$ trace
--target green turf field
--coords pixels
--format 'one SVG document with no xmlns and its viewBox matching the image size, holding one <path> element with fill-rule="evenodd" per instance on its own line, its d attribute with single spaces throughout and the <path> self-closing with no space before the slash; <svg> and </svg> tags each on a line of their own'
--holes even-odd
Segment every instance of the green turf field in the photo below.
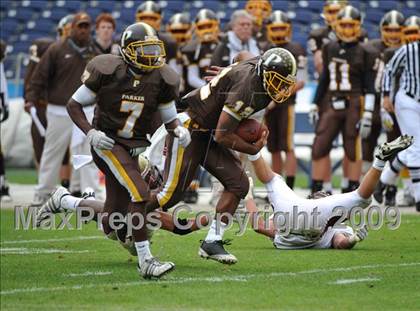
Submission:
<svg viewBox="0 0 420 311">
<path fill-rule="evenodd" d="M 1 210 L 1 310 L 45 310 L 68 309 L 101 310 L 272 310 L 395 310 L 399 309 L 418 310 L 420 305 L 420 217 L 416 215 L 403 215 L 401 228 L 393 232 L 385 228 L 378 231 L 371 231 L 367 240 L 350 251 L 319 250 L 289 251 L 275 250 L 267 239 L 254 233 L 249 229 L 243 237 L 237 237 L 231 230 L 225 237 L 234 239 L 229 249 L 238 257 L 239 263 L 231 267 L 197 257 L 199 240 L 205 236 L 205 231 L 181 237 L 160 231 L 154 235 L 152 249 L 154 254 L 163 260 L 173 260 L 176 264 L 176 270 L 160 281 L 146 281 L 139 278 L 136 271 L 136 258 L 132 257 L 115 242 L 105 239 L 92 223 L 81 230 L 49 231 L 14 231 L 13 210 Z"/>
</svg>

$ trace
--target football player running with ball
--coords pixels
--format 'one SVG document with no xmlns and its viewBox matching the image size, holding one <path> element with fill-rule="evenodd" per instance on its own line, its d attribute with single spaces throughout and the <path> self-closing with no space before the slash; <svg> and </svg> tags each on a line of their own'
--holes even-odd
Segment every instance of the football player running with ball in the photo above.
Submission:
<svg viewBox="0 0 420 311">
<path fill-rule="evenodd" d="M 267 107 L 270 102 L 282 103 L 291 95 L 295 86 L 297 68 L 295 59 L 289 51 L 281 48 L 274 48 L 265 52 L 262 56 L 234 64 L 225 68 L 207 84 L 188 94 L 182 99 L 189 107 L 186 112 L 188 118 L 183 124 L 191 133 L 191 143 L 184 149 L 178 139 L 169 135 L 166 145 L 169 153 L 166 158 L 164 177 L 164 185 L 160 192 L 148 204 L 148 210 L 159 208 L 166 210 L 180 201 L 185 190 L 189 185 L 199 165 L 201 165 L 222 183 L 225 189 L 216 206 L 216 213 L 234 214 L 240 200 L 244 198 L 248 192 L 249 182 L 238 158 L 230 149 L 249 154 L 257 154 L 264 145 L 264 136 L 253 144 L 246 142 L 234 132 L 240 121 Z M 204 258 L 208 258 L 227 264 L 233 264 L 237 262 L 237 258 L 224 249 L 223 234 L 229 220 L 226 216 L 222 216 L 220 225 L 213 221 L 207 236 L 199 248 L 199 255 Z"/>
<path fill-rule="evenodd" d="M 111 224 L 112 213 L 132 214 L 133 236 L 138 256 L 138 270 L 144 278 L 160 277 L 174 268 L 174 264 L 170 262 L 160 262 L 151 255 L 145 224 L 138 230 L 140 219 L 133 214 L 139 213 L 146 219 L 146 204 L 150 199 L 150 191 L 140 172 L 137 162 L 137 157 L 149 144 L 146 135 L 150 133 L 151 119 L 155 111 L 159 111 L 163 122 L 181 150 L 187 147 L 191 139 L 189 131 L 181 126 L 176 113 L 175 100 L 178 94 L 179 78 L 173 69 L 164 64 L 165 50 L 162 41 L 158 39 L 156 32 L 152 27 L 144 23 L 137 23 L 127 27 L 122 35 L 120 48 L 121 56 L 109 55 L 99 55 L 89 62 L 82 77 L 83 84 L 74 94 L 68 104 L 67 109 L 73 121 L 86 135 L 92 146 L 92 154 L 95 163 L 105 175 L 106 197 L 104 210 L 109 216 L 102 219 L 104 233 L 111 238 L 121 235 L 120 240 L 124 240 L 126 233 L 124 229 L 113 231 Z M 82 108 L 93 103 L 97 103 L 93 125 L 88 122 Z"/>
</svg>

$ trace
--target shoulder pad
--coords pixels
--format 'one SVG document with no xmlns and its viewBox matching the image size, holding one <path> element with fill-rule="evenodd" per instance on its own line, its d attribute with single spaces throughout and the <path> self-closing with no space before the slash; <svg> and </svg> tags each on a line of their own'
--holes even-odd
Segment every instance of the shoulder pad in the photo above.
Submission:
<svg viewBox="0 0 420 311">
<path fill-rule="evenodd" d="M 106 75 L 110 75 L 116 71 L 118 67 L 125 65 L 124 61 L 123 61 L 122 57 L 116 55 L 108 54 L 102 54 L 104 55 L 99 55 L 95 57 L 91 60 L 90 65 L 91 66 L 96 70 L 102 74 Z"/>
<path fill-rule="evenodd" d="M 164 64 L 164 66 L 158 69 L 162 78 L 167 84 L 171 85 L 175 85 L 179 84 L 179 79 L 180 81 L 179 75 L 175 72 L 176 71 L 169 66 L 170 65 Z"/>
</svg>

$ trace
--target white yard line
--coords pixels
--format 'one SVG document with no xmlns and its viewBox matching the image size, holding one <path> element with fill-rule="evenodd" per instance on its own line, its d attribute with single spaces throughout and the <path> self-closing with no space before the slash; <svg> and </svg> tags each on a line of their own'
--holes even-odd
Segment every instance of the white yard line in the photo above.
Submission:
<svg viewBox="0 0 420 311">
<path fill-rule="evenodd" d="M 61 238 L 41 239 L 20 240 L 7 240 L 1 241 L 1 244 L 19 244 L 40 243 L 61 242 L 75 241 L 86 240 L 101 239 L 105 239 L 105 236 L 77 236 L 79 237 L 67 238 Z"/>
<path fill-rule="evenodd" d="M 99 276 L 110 275 L 113 273 L 109 271 L 87 271 L 83 273 L 75 273 L 63 274 L 63 276 L 68 277 L 78 277 L 95 276 Z"/>
<path fill-rule="evenodd" d="M 337 285 L 343 285 L 356 283 L 363 282 L 379 281 L 382 279 L 376 278 L 372 278 L 367 277 L 367 278 L 349 279 L 340 279 L 333 282 L 329 282 L 328 284 Z"/>
<path fill-rule="evenodd" d="M 23 293 L 42 292 L 48 292 L 68 290 L 73 290 L 108 287 L 120 287 L 143 286 L 162 284 L 178 284 L 196 282 L 208 282 L 210 283 L 232 281 L 230 282 L 246 282 L 249 280 L 257 278 L 266 278 L 283 276 L 296 276 L 310 274 L 324 274 L 336 272 L 341 272 L 372 269 L 420 266 L 420 262 L 410 262 L 412 263 L 390 264 L 379 264 L 356 266 L 331 268 L 329 269 L 320 269 L 306 270 L 294 272 L 276 272 L 265 274 L 254 274 L 238 275 L 214 277 L 197 277 L 199 278 L 189 277 L 171 278 L 154 282 L 152 281 L 137 281 L 124 283 L 104 284 L 83 284 L 71 286 L 49 287 L 15 288 L 17 289 L 4 290 L 0 292 L 0 295 L 10 295 Z"/>
<path fill-rule="evenodd" d="M 5 255 L 24 255 L 41 254 L 72 253 L 83 253 L 92 252 L 88 250 L 83 250 L 79 251 L 73 250 L 51 249 L 47 248 L 0 248 L 0 254 Z"/>
</svg>

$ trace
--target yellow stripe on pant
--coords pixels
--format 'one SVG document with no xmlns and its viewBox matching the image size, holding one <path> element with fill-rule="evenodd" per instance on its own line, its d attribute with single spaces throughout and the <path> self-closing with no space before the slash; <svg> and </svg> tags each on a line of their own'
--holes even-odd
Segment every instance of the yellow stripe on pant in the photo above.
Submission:
<svg viewBox="0 0 420 311">
<path fill-rule="evenodd" d="M 165 184 L 164 188 L 157 195 L 157 199 L 159 203 L 160 207 L 164 206 L 171 198 L 178 184 L 180 172 L 183 161 L 185 148 L 178 144 L 178 138 L 174 138 L 173 146 L 172 147 L 172 151 L 171 164 L 174 159 L 174 155 L 176 155 L 176 163 L 174 168 L 171 167 L 168 175 L 168 179 Z M 188 119 L 184 124 L 184 127 L 189 128 L 190 123 L 192 119 Z M 174 152 L 175 146 L 176 148 L 176 152 Z"/>
<path fill-rule="evenodd" d="M 122 183 L 122 185 L 126 187 L 131 196 L 131 200 L 134 202 L 139 202 L 143 201 L 143 199 L 138 191 L 138 190 L 134 183 L 128 175 L 124 168 L 114 154 L 109 150 L 99 150 L 95 148 L 95 150 L 99 155 L 103 155 L 100 157 L 105 161 L 112 171 L 117 179 Z"/>
</svg>

